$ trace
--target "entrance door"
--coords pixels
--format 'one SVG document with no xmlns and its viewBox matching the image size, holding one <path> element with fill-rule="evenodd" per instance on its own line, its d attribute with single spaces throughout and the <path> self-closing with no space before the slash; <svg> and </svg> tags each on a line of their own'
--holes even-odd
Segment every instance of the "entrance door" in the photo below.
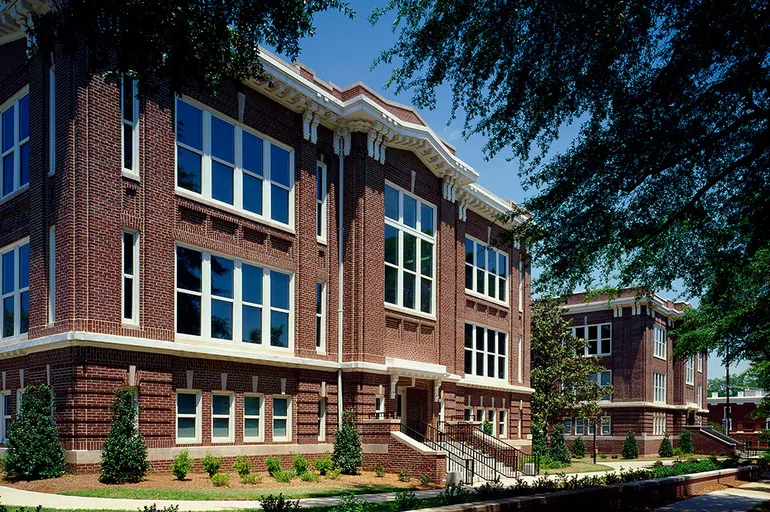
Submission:
<svg viewBox="0 0 770 512">
<path fill-rule="evenodd" d="M 428 390 L 415 388 L 407 388 L 406 393 L 406 422 L 408 426 L 424 434 L 427 430 L 425 426 L 430 420 L 429 416 L 430 412 L 428 398 L 429 400 Z"/>
</svg>

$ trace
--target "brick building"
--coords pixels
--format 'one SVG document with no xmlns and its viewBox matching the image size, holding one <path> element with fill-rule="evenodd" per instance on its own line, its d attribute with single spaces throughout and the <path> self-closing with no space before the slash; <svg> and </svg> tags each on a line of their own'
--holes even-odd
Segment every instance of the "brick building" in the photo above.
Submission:
<svg viewBox="0 0 770 512">
<path fill-rule="evenodd" d="M 512 205 L 476 184 L 477 174 L 409 107 L 385 99 L 361 83 L 342 88 L 322 80 L 303 65 L 291 65 L 264 51 L 262 58 L 273 82 L 224 83 L 214 98 L 193 85 L 175 97 L 160 80 L 140 99 L 130 78 L 116 84 L 87 69 L 87 50 L 27 58 L 22 26 L 30 9 L 47 9 L 44 2 L 8 1 L 0 7 L 0 105 L 3 172 L 0 202 L 0 253 L 4 315 L 0 344 L 3 426 L 14 417 L 24 386 L 48 381 L 55 394 L 55 418 L 69 463 L 77 470 L 93 469 L 109 426 L 111 394 L 119 386 L 135 389 L 141 407 L 140 426 L 156 468 L 165 466 L 174 453 L 188 447 L 193 456 L 247 454 L 260 462 L 265 455 L 330 451 L 342 408 L 355 409 L 364 435 L 366 465 L 384 461 L 395 469 L 420 451 L 396 435 L 401 422 L 422 425 L 482 418 L 493 422 L 496 435 L 515 447 L 529 447 L 529 265 L 522 248 L 491 245 L 503 227 L 497 217 Z M 414 464 L 433 464 L 418 456 Z"/>
<path fill-rule="evenodd" d="M 642 298 L 637 300 L 635 290 L 625 289 L 613 301 L 602 295 L 587 300 L 585 293 L 578 293 L 569 297 L 564 308 L 564 316 L 571 321 L 573 334 L 586 340 L 585 357 L 599 357 L 606 370 L 595 377 L 602 385 L 613 384 L 613 394 L 600 401 L 602 412 L 600 419 L 594 421 L 578 418 L 565 419 L 568 442 L 582 435 L 590 450 L 595 428 L 598 448 L 601 453 L 620 453 L 626 435 L 632 431 L 636 434 L 641 454 L 656 454 L 665 432 L 670 435 L 676 447 L 679 432 L 687 425 L 705 425 L 708 412 L 704 394 L 707 387 L 707 358 L 704 354 L 684 360 L 673 359 L 673 341 L 667 332 L 683 314 L 685 304 L 664 299 L 654 294 L 653 299 Z"/>
<path fill-rule="evenodd" d="M 720 425 L 723 431 L 733 438 L 743 443 L 749 448 L 753 447 L 770 448 L 767 443 L 760 442 L 759 433 L 765 429 L 770 429 L 770 418 L 755 418 L 753 414 L 758 406 L 767 396 L 765 390 L 753 388 L 749 388 L 737 392 L 737 396 L 730 396 L 730 406 L 729 426 L 726 412 L 727 406 L 727 400 L 725 396 L 720 396 L 716 393 L 712 393 L 707 399 L 709 413 L 707 421 Z"/>
</svg>

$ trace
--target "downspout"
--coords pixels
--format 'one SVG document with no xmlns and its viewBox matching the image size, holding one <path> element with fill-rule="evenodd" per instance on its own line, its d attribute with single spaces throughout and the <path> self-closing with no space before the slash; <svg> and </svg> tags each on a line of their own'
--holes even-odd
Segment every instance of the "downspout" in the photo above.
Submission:
<svg viewBox="0 0 770 512">
<path fill-rule="evenodd" d="M 342 353 L 343 349 L 343 293 L 344 249 L 344 139 L 341 135 L 337 140 L 339 151 L 339 191 L 338 198 L 339 202 L 338 233 L 338 308 L 337 313 L 338 319 L 337 323 L 338 339 L 337 353 L 339 366 L 338 373 L 337 392 L 338 412 L 338 428 L 341 429 L 343 420 L 343 391 L 342 387 L 343 383 L 341 365 L 343 361 Z"/>
</svg>

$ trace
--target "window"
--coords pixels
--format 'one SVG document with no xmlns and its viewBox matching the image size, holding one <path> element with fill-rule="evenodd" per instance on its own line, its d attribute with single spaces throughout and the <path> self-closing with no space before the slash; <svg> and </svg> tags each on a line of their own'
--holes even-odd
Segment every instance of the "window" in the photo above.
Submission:
<svg viewBox="0 0 770 512">
<path fill-rule="evenodd" d="M 605 436 L 611 436 L 611 421 L 610 416 L 602 416 L 600 420 L 600 435 Z"/>
<path fill-rule="evenodd" d="M 518 382 L 523 382 L 523 337 L 519 335 L 518 344 L 518 352 L 517 356 L 518 362 L 517 368 L 518 378 Z"/>
<path fill-rule="evenodd" d="M 594 418 L 587 419 L 589 418 L 585 419 L 585 423 L 587 427 L 587 435 L 592 436 L 595 434 L 596 423 L 596 419 Z"/>
<path fill-rule="evenodd" d="M 665 434 L 666 428 L 666 417 L 665 413 L 653 413 L 653 435 L 661 436 Z"/>
<path fill-rule="evenodd" d="M 471 408 L 467 407 L 464 410 L 463 420 L 466 422 L 470 422 L 473 421 L 473 413 Z"/>
<path fill-rule="evenodd" d="M 56 303 L 56 227 L 52 225 L 49 229 L 48 267 L 48 315 L 49 323 L 52 324 L 55 322 Z"/>
<path fill-rule="evenodd" d="M 316 346 L 317 350 L 323 352 L 326 348 L 326 318 L 326 287 L 325 283 L 316 283 Z"/>
<path fill-rule="evenodd" d="M 316 168 L 316 233 L 318 241 L 325 243 L 327 238 L 327 168 L 325 164 L 318 162 Z"/>
<path fill-rule="evenodd" d="M 439 423 L 442 424 L 445 422 L 445 403 L 443 399 L 442 399 L 438 401 L 439 411 Z"/>
<path fill-rule="evenodd" d="M 200 403 L 201 395 L 200 391 L 177 391 L 177 409 L 176 413 L 177 419 L 176 437 L 177 443 L 196 443 L 201 441 Z"/>
<path fill-rule="evenodd" d="M 465 279 L 466 292 L 475 293 L 507 304 L 508 255 L 501 251 L 469 237 L 465 238 L 465 268 L 466 272 Z"/>
<path fill-rule="evenodd" d="M 685 362 L 686 376 L 686 384 L 691 385 L 695 384 L 694 383 L 693 358 L 694 357 L 688 357 Z"/>
<path fill-rule="evenodd" d="M 572 435 L 573 430 L 572 423 L 572 418 L 563 418 L 564 429 L 566 435 Z"/>
<path fill-rule="evenodd" d="M 49 69 L 48 78 L 48 140 L 49 144 L 48 159 L 48 173 L 52 175 L 55 171 L 56 161 L 56 112 L 55 89 L 55 69 L 52 65 Z"/>
<path fill-rule="evenodd" d="M 273 397 L 273 441 L 289 441 L 291 438 L 291 427 L 290 423 L 291 407 L 291 399 L 287 396 Z"/>
<path fill-rule="evenodd" d="M 244 397 L 244 441 L 249 442 L 259 442 L 263 441 L 263 436 L 264 426 L 263 422 L 264 414 L 264 401 L 262 395 L 252 394 L 246 394 Z"/>
<path fill-rule="evenodd" d="M 583 418 L 577 418 L 574 420 L 575 428 L 575 435 L 585 435 L 585 431 L 584 420 Z"/>
<path fill-rule="evenodd" d="M 325 441 L 326 437 L 326 398 L 321 398 L 318 403 L 318 441 Z"/>
<path fill-rule="evenodd" d="M 666 360 L 667 347 L 666 330 L 658 326 L 654 326 L 654 356 Z"/>
<path fill-rule="evenodd" d="M 2 410 L 2 422 L 0 422 L 0 441 L 7 443 L 8 439 L 8 435 L 12 414 L 12 410 L 10 396 L 11 398 L 10 391 L 4 391 L 0 396 L 0 410 Z"/>
<path fill-rule="evenodd" d="M 524 306 L 523 302 L 524 298 L 523 290 L 524 282 L 524 273 L 522 256 L 520 252 L 520 259 L 518 263 L 518 303 L 519 311 L 523 313 Z"/>
<path fill-rule="evenodd" d="M 483 422 L 484 416 L 484 410 L 482 409 L 477 409 L 476 412 L 476 416 L 475 420 L 478 424 L 479 423 Z"/>
<path fill-rule="evenodd" d="M 233 429 L 233 401 L 234 395 L 231 393 L 212 393 L 212 442 L 231 442 L 234 440 Z"/>
<path fill-rule="evenodd" d="M 465 323 L 465 376 L 473 375 L 486 378 L 507 379 L 507 334 L 487 328 Z"/>
<path fill-rule="evenodd" d="M 123 289 L 122 298 L 123 323 L 138 324 L 139 310 L 139 232 L 122 231 L 122 242 L 123 279 L 122 284 Z"/>
<path fill-rule="evenodd" d="M 396 398 L 396 418 L 401 419 L 403 416 L 404 393 L 403 391 L 402 391 L 397 393 Z"/>
<path fill-rule="evenodd" d="M 241 214 L 245 213 L 286 226 L 293 226 L 294 158 L 292 149 L 258 134 L 245 126 L 230 120 L 190 101 L 177 98 L 176 104 L 177 176 L 177 190 L 192 193 L 213 201 L 220 207 L 231 207 Z"/>
<path fill-rule="evenodd" d="M 291 326 L 292 275 L 252 265 L 245 262 L 177 245 L 176 272 L 176 330 L 178 334 L 219 340 L 236 341 L 272 348 L 292 348 Z"/>
<path fill-rule="evenodd" d="M 121 82 L 121 107 L 122 129 L 122 153 L 123 169 L 125 173 L 135 176 L 139 176 L 139 131 L 138 127 L 139 115 L 139 104 L 137 90 L 137 81 L 129 75 L 123 75 Z"/>
<path fill-rule="evenodd" d="M 498 431 L 499 437 L 503 438 L 507 437 L 507 411 L 503 409 L 498 412 L 498 421 L 499 423 L 498 427 Z"/>
<path fill-rule="evenodd" d="M 653 401 L 660 403 L 666 403 L 666 375 L 658 373 L 653 373 Z"/>
<path fill-rule="evenodd" d="M 595 383 L 600 387 L 606 386 L 612 384 L 612 375 L 611 371 L 605 371 L 598 373 L 589 375 L 588 380 Z M 610 401 L 612 397 L 609 394 L 601 398 L 605 401 Z"/>
<path fill-rule="evenodd" d="M 4 197 L 23 187 L 27 186 L 29 182 L 29 104 L 28 87 L 24 87 L 20 92 L 0 106 L 0 181 L 2 185 L 0 197 Z"/>
<path fill-rule="evenodd" d="M 576 327 L 572 327 L 572 332 L 575 337 L 585 340 L 586 344 L 583 350 L 585 356 L 603 356 L 610 355 L 612 350 L 612 331 L 611 324 L 607 323 L 608 324 L 591 325 Z"/>
<path fill-rule="evenodd" d="M 27 333 L 29 325 L 29 244 L 28 239 L 8 246 L 0 250 L 0 288 L 3 312 L 2 329 L 2 338 L 10 338 L 19 336 Z"/>
<path fill-rule="evenodd" d="M 434 263 L 435 239 L 435 208 L 402 190 L 385 184 L 385 303 L 396 306 L 433 315 L 435 266 Z"/>
<path fill-rule="evenodd" d="M 697 371 L 702 373 L 703 369 L 703 364 L 704 354 L 700 351 L 697 355 Z"/>
<path fill-rule="evenodd" d="M 487 416 L 486 420 L 490 425 L 491 431 L 491 435 L 495 436 L 496 434 L 496 428 L 497 426 L 495 420 L 495 410 L 491 409 L 487 411 Z"/>
<path fill-rule="evenodd" d="M 698 406 L 698 407 L 702 408 L 703 406 L 703 388 L 702 384 L 698 384 L 696 388 L 696 402 Z"/>
<path fill-rule="evenodd" d="M 384 419 L 385 415 L 385 403 L 384 396 L 378 394 L 375 398 L 375 419 Z"/>
</svg>

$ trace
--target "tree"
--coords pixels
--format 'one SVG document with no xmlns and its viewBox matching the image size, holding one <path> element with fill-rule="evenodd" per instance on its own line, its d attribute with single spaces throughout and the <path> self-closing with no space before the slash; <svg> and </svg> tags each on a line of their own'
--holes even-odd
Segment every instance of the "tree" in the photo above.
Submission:
<svg viewBox="0 0 770 512">
<path fill-rule="evenodd" d="M 746 388 L 755 388 L 760 386 L 756 375 L 749 369 L 748 369 L 740 374 L 730 376 L 730 396 L 737 396 L 738 390 L 742 391 Z M 726 386 L 725 381 L 725 377 L 715 377 L 713 378 L 709 378 L 707 388 L 709 395 L 713 393 L 718 393 L 719 396 L 725 396 L 725 390 Z"/>
<path fill-rule="evenodd" d="M 663 439 L 661 443 L 659 448 L 658 453 L 660 457 L 673 457 L 673 450 L 668 434 L 666 434 Z"/>
<path fill-rule="evenodd" d="M 612 393 L 612 385 L 599 386 L 593 376 L 606 370 L 597 359 L 583 356 L 585 341 L 574 337 L 569 329 L 569 322 L 562 317 L 559 300 L 547 298 L 533 303 L 532 308 L 531 353 L 531 386 L 535 389 L 532 398 L 532 408 L 533 424 L 542 425 L 548 433 L 552 433 L 555 426 L 563 424 L 563 417 L 577 417 L 592 418 L 597 416 L 600 411 L 597 402 L 607 395 Z"/>
<path fill-rule="evenodd" d="M 70 0 L 58 3 L 51 12 L 33 17 L 32 34 L 36 50 L 46 56 L 58 42 L 67 52 L 72 52 L 79 42 L 87 41 L 89 61 L 94 72 L 129 73 L 138 78 L 141 89 L 152 78 L 167 80 L 173 92 L 179 92 L 184 85 L 193 80 L 214 91 L 225 76 L 241 80 L 262 76 L 263 69 L 259 59 L 260 45 L 267 45 L 294 60 L 300 52 L 300 39 L 314 35 L 314 16 L 327 10 L 337 10 L 351 18 L 355 15 L 343 0 L 287 0 L 279 2 L 265 2 L 257 0 L 236 0 L 224 2 L 206 2 L 199 0 L 171 0 L 167 1 L 131 0 L 116 2 L 103 2 L 96 0 Z"/>
<path fill-rule="evenodd" d="M 540 423 L 532 422 L 532 454 L 542 456 L 547 455 L 548 451 L 548 447 L 544 430 L 544 426 Z"/>
<path fill-rule="evenodd" d="M 362 447 L 359 434 L 355 427 L 355 414 L 353 410 L 347 410 L 343 412 L 343 423 L 341 428 L 337 433 L 335 439 L 332 457 L 337 468 L 341 469 L 344 474 L 356 474 L 363 461 Z"/>
<path fill-rule="evenodd" d="M 553 428 L 550 437 L 550 444 L 548 454 L 552 460 L 568 464 L 570 463 L 570 453 L 566 445 L 564 437 L 564 426 L 562 422 Z"/>
<path fill-rule="evenodd" d="M 635 459 L 639 457 L 639 450 L 637 441 L 634 432 L 629 432 L 624 440 L 624 444 L 622 450 L 622 455 L 624 459 Z"/>
<path fill-rule="evenodd" d="M 411 89 L 414 103 L 423 109 L 436 107 L 436 90 L 448 85 L 452 95 L 452 116 L 465 115 L 464 136 L 479 134 L 487 138 L 486 157 L 502 152 L 519 162 L 519 173 L 532 195 L 523 205 L 530 218 L 508 233 L 528 245 L 535 258 L 547 263 L 537 285 L 539 289 L 560 294 L 613 281 L 618 287 L 637 286 L 643 291 L 679 288 L 684 296 L 701 296 L 700 308 L 687 315 L 677 343 L 677 353 L 723 348 L 729 340 L 734 359 L 770 360 L 770 230 L 762 229 L 770 219 L 770 12 L 767 2 L 660 1 L 580 2 L 557 0 L 547 5 L 531 0 L 508 2 L 390 0 L 369 18 L 375 23 L 385 15 L 394 15 L 393 31 L 400 31 L 395 45 L 383 51 L 376 63 L 393 66 L 389 83 L 399 92 Z"/>
<path fill-rule="evenodd" d="M 3 467 L 7 477 L 12 479 L 31 480 L 60 477 L 65 471 L 64 449 L 59 440 L 53 417 L 53 402 L 51 389 L 45 384 L 27 386 L 24 391 L 18 416 L 10 425 L 8 435 L 8 449 L 3 462 Z"/>
<path fill-rule="evenodd" d="M 136 483 L 141 481 L 150 467 L 147 455 L 147 449 L 142 436 L 138 428 L 138 411 L 135 392 L 119 389 L 114 392 L 114 401 L 110 408 L 113 420 L 102 450 L 102 456 L 100 482 L 109 484 Z"/>
<path fill-rule="evenodd" d="M 586 451 L 586 447 L 582 437 L 578 437 L 573 441 L 572 450 L 572 456 L 575 458 L 581 459 L 585 457 Z"/>
</svg>

